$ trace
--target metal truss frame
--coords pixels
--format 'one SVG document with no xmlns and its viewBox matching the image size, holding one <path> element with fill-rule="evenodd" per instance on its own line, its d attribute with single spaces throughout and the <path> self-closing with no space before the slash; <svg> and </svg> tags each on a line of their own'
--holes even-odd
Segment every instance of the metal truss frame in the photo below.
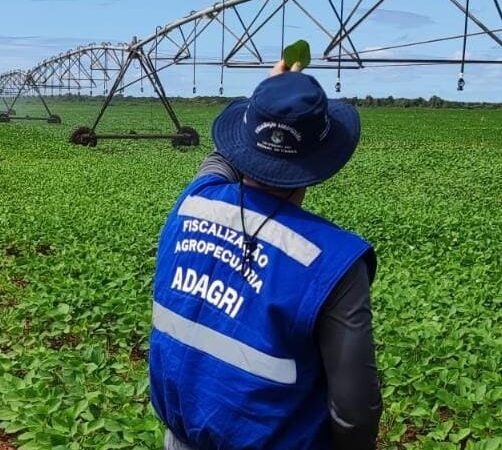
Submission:
<svg viewBox="0 0 502 450">
<path fill-rule="evenodd" d="M 365 50 L 357 50 L 353 36 L 386 0 L 357 0 L 350 10 L 344 6 L 344 0 L 324 0 L 332 13 L 331 17 L 316 17 L 308 7 L 306 0 L 222 0 L 221 2 L 200 11 L 193 11 L 187 16 L 157 28 L 153 34 L 141 40 L 135 37 L 129 44 L 94 43 L 74 49 L 45 60 L 27 72 L 15 71 L 0 74 L 0 96 L 7 110 L 0 115 L 0 121 L 7 122 L 16 119 L 42 120 L 42 118 L 16 117 L 14 107 L 21 95 L 36 95 L 41 101 L 48 115 L 44 120 L 54 123 L 61 123 L 60 117 L 51 113 L 43 95 L 58 95 L 75 92 L 78 96 L 85 88 L 92 95 L 99 91 L 105 98 L 93 125 L 89 127 L 80 127 L 72 133 L 70 140 L 75 144 L 95 146 L 100 139 L 168 139 L 178 145 L 198 145 L 199 137 L 195 129 L 182 125 L 170 102 L 158 73 L 175 66 L 193 65 L 193 93 L 196 93 L 196 69 L 200 66 L 217 66 L 220 71 L 220 94 L 224 93 L 224 74 L 226 69 L 248 69 L 273 67 L 274 61 L 265 58 L 256 39 L 260 32 L 275 18 L 282 19 L 281 51 L 284 49 L 284 29 L 286 25 L 286 9 L 293 8 L 325 37 L 327 42 L 321 55 L 313 58 L 310 68 L 338 70 L 336 90 L 341 91 L 340 75 L 342 70 L 370 67 L 422 65 L 460 65 L 458 89 L 463 91 L 465 66 L 469 64 L 502 64 L 501 59 L 474 59 L 467 57 L 466 46 L 468 39 L 473 36 L 485 35 L 496 43 L 497 47 L 502 47 L 502 11 L 499 0 L 493 0 L 494 7 L 501 20 L 501 27 L 490 30 L 469 8 L 469 0 L 463 4 L 458 0 L 448 0 L 465 18 L 463 33 L 449 36 Z M 113 98 L 132 85 L 140 84 L 142 92 L 144 82 L 149 82 L 161 102 L 168 119 L 175 131 L 171 134 L 119 133 L 98 133 L 98 126 Z M 381 57 L 379 51 L 417 46 L 449 40 L 462 40 L 462 58 Z M 221 51 L 217 59 L 201 56 L 197 51 L 197 45 L 211 25 L 221 29 Z M 241 9 L 247 3 L 257 4 L 257 11 L 250 17 L 244 16 Z M 472 22 L 480 29 L 470 33 L 467 25 Z M 171 51 L 166 55 L 163 49 L 167 45 Z M 132 66 L 138 72 L 131 78 Z"/>
<path fill-rule="evenodd" d="M 13 120 L 47 121 L 50 124 L 61 124 L 61 118 L 58 114 L 53 114 L 43 96 L 37 83 L 30 72 L 25 73 L 20 71 L 15 72 L 11 72 L 9 77 L 6 77 L 0 76 L 0 93 L 13 93 L 13 101 L 9 104 L 4 96 L 2 100 L 6 108 L 5 113 L 0 113 L 0 123 L 7 123 Z M 31 91 L 37 96 L 46 112 L 47 117 L 17 116 L 14 107 L 19 98 L 27 91 Z"/>
</svg>

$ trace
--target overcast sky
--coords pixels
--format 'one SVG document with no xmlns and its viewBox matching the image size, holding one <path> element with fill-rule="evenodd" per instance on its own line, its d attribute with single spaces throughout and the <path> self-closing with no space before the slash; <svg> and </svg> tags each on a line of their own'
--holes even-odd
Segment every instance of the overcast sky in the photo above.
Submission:
<svg viewBox="0 0 502 450">
<path fill-rule="evenodd" d="M 90 42 L 128 42 L 134 34 L 141 38 L 151 35 L 157 25 L 164 25 L 189 13 L 213 5 L 213 0 L 1 0 L 2 5 L 0 19 L 0 72 L 16 68 L 29 69 L 42 59 Z M 466 70 L 467 89 L 462 93 L 456 92 L 456 81 L 460 66 L 436 67 L 381 68 L 342 71 L 343 96 L 381 96 L 428 97 L 435 95 L 450 99 L 469 100 L 502 101 L 502 66 L 468 66 Z M 351 36 L 358 51 L 416 41 L 462 34 L 464 18 L 459 10 L 448 0 L 385 0 L 378 10 Z M 320 55 L 329 41 L 322 31 L 317 30 L 291 1 L 286 13 L 286 43 L 305 37 L 311 43 L 314 55 Z M 384 51 L 370 56 L 434 57 L 457 58 L 461 54 L 462 40 L 455 40 L 432 45 Z M 265 76 L 264 70 L 225 70 L 225 95 L 249 95 L 258 81 Z M 178 67 L 163 72 L 162 78 L 170 95 L 192 95 L 192 71 L 190 67 Z M 265 57 L 272 59 L 280 55 L 280 17 L 278 16 L 257 35 L 257 45 Z M 502 60 L 502 47 L 489 37 L 485 35 L 468 39 L 468 57 Z M 472 12 L 491 29 L 502 29 L 502 22 L 493 0 L 471 0 Z M 297 0 L 322 21 L 327 30 L 333 33 L 338 27 L 338 23 L 330 11 L 328 0 Z M 219 69 L 202 67 L 197 73 L 198 95 L 218 95 Z M 221 28 L 209 29 L 199 47 L 199 54 L 217 59 L 221 47 Z M 335 96 L 336 71 L 327 70 L 316 73 L 330 95 Z M 245 20 L 249 19 L 264 0 L 252 0 L 242 11 Z M 352 23 L 373 4 L 375 0 L 364 0 L 361 12 L 353 17 Z M 479 32 L 480 28 L 470 21 L 469 32 Z M 346 12 L 356 0 L 345 0 Z M 227 48 L 235 42 L 231 36 L 227 36 Z M 341 0 L 334 0 L 335 5 L 340 6 Z M 502 39 L 502 31 L 496 34 Z M 464 5 L 466 0 L 457 0 Z"/>
</svg>

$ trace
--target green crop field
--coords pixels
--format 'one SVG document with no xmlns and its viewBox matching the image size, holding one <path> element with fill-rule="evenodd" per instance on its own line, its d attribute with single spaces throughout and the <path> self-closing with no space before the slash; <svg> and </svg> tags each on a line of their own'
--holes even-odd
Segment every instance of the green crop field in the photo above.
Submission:
<svg viewBox="0 0 502 450">
<path fill-rule="evenodd" d="M 152 279 L 158 233 L 178 194 L 191 179 L 206 154 L 211 151 L 210 124 L 222 106 L 184 103 L 176 106 L 184 123 L 199 128 L 203 144 L 195 150 L 176 151 L 166 142 L 104 142 L 93 150 L 67 144 L 69 132 L 77 124 L 90 124 L 98 102 L 62 102 L 54 106 L 65 122 L 62 126 L 27 123 L 0 124 L 0 431 L 0 449 L 51 450 L 160 449 L 163 431 L 148 403 L 147 359 Z M 380 449 L 443 449 L 496 450 L 502 448 L 502 213 L 502 110 L 454 110 L 362 108 L 363 136 L 358 152 L 349 165 L 331 181 L 308 192 L 306 207 L 345 227 L 360 233 L 375 244 L 379 257 L 379 272 L 373 288 L 374 329 L 385 404 L 380 441 Z M 107 130 L 156 130 L 163 116 L 158 104 L 127 100 L 111 108 L 103 125 Z"/>
</svg>

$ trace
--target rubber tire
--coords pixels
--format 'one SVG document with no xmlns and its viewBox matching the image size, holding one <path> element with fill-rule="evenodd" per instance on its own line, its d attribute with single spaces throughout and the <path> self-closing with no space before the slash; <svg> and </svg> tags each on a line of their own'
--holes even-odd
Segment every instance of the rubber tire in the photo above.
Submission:
<svg viewBox="0 0 502 450">
<path fill-rule="evenodd" d="M 74 130 L 70 136 L 69 142 L 73 144 L 78 145 L 90 147 L 96 147 L 97 143 L 97 137 L 95 133 L 91 129 L 87 127 L 79 127 Z"/>
<path fill-rule="evenodd" d="M 173 146 L 177 147 L 180 146 L 198 146 L 200 143 L 200 137 L 198 133 L 194 128 L 186 126 L 182 126 L 179 130 L 176 137 L 172 139 Z"/>
<path fill-rule="evenodd" d="M 0 123 L 9 123 L 11 120 L 8 114 L 6 113 L 0 113 Z"/>
<path fill-rule="evenodd" d="M 52 124 L 61 124 L 62 122 L 61 117 L 58 115 L 52 114 L 54 115 L 49 116 L 48 120 L 47 118 L 47 123 Z"/>
</svg>

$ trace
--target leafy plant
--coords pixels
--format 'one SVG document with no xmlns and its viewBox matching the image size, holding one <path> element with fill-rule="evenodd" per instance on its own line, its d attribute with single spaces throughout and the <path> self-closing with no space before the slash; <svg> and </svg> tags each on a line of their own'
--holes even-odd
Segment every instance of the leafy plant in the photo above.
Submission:
<svg viewBox="0 0 502 450">
<path fill-rule="evenodd" d="M 284 49 L 284 53 L 283 57 L 285 62 L 288 67 L 292 68 L 295 64 L 299 64 L 301 70 L 309 66 L 311 62 L 311 55 L 310 46 L 308 42 L 304 40 L 298 40 L 298 41 Z"/>
<path fill-rule="evenodd" d="M 20 449 L 52 450 L 161 449 L 163 428 L 149 405 L 146 359 L 151 318 L 151 285 L 159 230 L 180 192 L 192 178 L 205 155 L 213 149 L 208 130 L 221 105 L 177 104 L 183 123 L 194 125 L 202 132 L 202 147 L 183 154 L 164 141 L 150 142 L 105 141 L 94 150 L 68 145 L 66 136 L 75 125 L 90 121 L 97 105 L 93 102 L 56 102 L 54 110 L 63 116 L 65 125 L 55 128 L 40 124 L 14 123 L 0 126 L 0 428 L 15 438 Z M 500 267 L 501 218 L 502 110 L 437 110 L 376 108 L 362 110 L 363 138 L 352 162 L 332 180 L 309 191 L 305 207 L 363 235 L 376 246 L 380 264 L 372 295 L 375 337 L 385 405 L 380 438 L 382 449 L 439 449 L 494 450 L 501 447 L 502 421 L 502 359 Z M 104 130 L 156 128 L 166 121 L 160 105 L 125 99 L 105 116 Z M 33 113 L 34 104 L 19 105 L 19 114 Z"/>
</svg>

